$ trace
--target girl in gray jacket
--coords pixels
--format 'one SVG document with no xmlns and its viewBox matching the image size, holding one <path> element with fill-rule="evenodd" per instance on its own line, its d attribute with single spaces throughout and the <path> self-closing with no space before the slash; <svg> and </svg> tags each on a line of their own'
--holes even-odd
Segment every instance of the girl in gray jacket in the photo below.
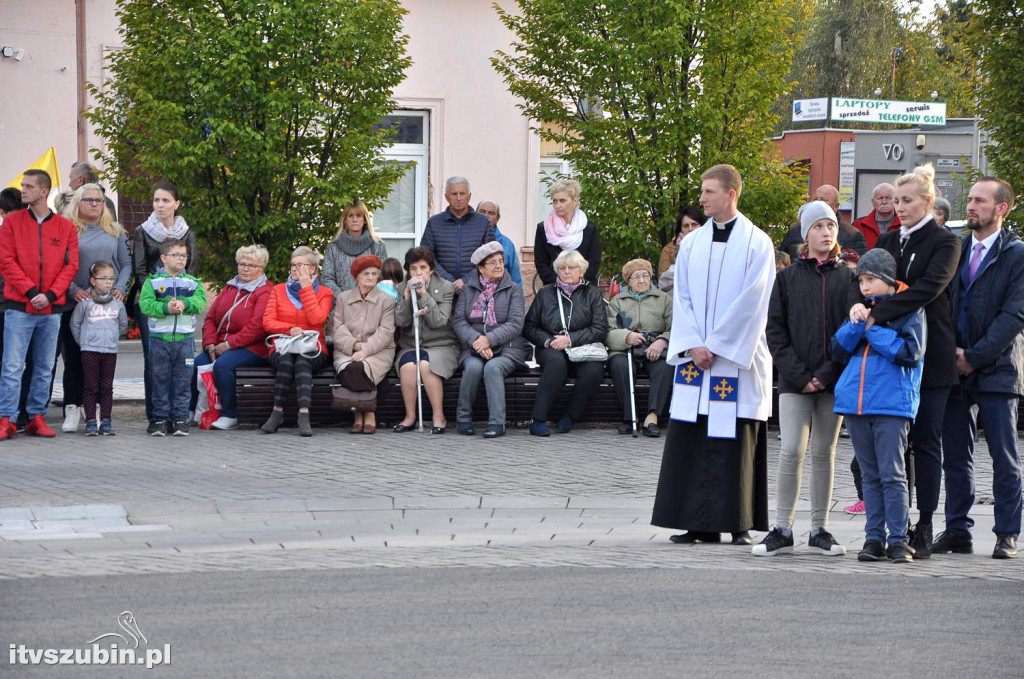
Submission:
<svg viewBox="0 0 1024 679">
<path fill-rule="evenodd" d="M 119 337 L 127 327 L 127 314 L 124 304 L 113 297 L 112 290 L 116 282 L 116 273 L 112 263 L 99 259 L 90 268 L 89 289 L 90 297 L 77 305 L 72 315 L 70 323 L 71 331 L 81 350 L 84 381 L 83 396 L 83 409 L 86 415 L 86 436 L 115 435 L 111 422 L 113 380 L 115 371 Z M 98 427 L 96 418 L 97 400 L 100 406 L 100 422 Z"/>
</svg>

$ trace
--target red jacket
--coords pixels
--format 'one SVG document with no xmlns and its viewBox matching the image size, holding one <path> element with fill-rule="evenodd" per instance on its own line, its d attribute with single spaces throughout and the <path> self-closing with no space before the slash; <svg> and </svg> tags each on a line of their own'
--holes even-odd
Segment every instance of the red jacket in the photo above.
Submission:
<svg viewBox="0 0 1024 679">
<path fill-rule="evenodd" d="M 204 347 L 226 341 L 232 349 L 245 348 L 266 359 L 270 349 L 264 344 L 267 333 L 264 328 L 263 319 L 268 300 L 273 289 L 273 284 L 268 281 L 250 293 L 228 284 L 221 293 L 217 296 L 204 321 L 202 334 Z"/>
<path fill-rule="evenodd" d="M 304 308 L 298 310 L 289 298 L 286 287 L 287 283 L 282 283 L 274 286 L 269 298 L 263 318 L 264 329 L 270 334 L 289 334 L 292 327 L 299 327 L 305 330 L 317 330 L 319 334 L 319 344 L 322 351 L 327 352 L 324 331 L 324 325 L 330 316 L 333 306 L 333 291 L 322 282 L 318 292 L 314 292 L 312 286 L 300 289 L 299 296 Z"/>
<path fill-rule="evenodd" d="M 4 307 L 39 314 L 61 313 L 66 303 L 66 293 L 78 269 L 78 233 L 72 222 L 51 212 L 40 225 L 28 208 L 7 215 L 0 230 L 0 273 L 4 280 Z M 40 293 L 46 294 L 51 304 L 39 311 L 29 301 Z"/>
<path fill-rule="evenodd" d="M 863 233 L 869 250 L 874 248 L 880 233 L 876 218 L 876 214 L 873 209 L 867 216 L 856 220 L 852 225 Z M 894 215 L 893 222 L 888 231 L 898 230 L 901 225 L 898 215 Z"/>
</svg>

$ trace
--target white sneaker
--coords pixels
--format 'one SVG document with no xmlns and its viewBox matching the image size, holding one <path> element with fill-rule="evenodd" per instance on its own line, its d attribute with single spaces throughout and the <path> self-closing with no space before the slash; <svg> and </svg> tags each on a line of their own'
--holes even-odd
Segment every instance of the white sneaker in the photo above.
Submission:
<svg viewBox="0 0 1024 679">
<path fill-rule="evenodd" d="M 65 405 L 65 418 L 61 427 L 61 431 L 67 433 L 72 433 L 77 432 L 81 417 L 81 407 L 74 405 Z"/>
<path fill-rule="evenodd" d="M 223 415 L 211 424 L 211 427 L 216 429 L 223 430 L 236 429 L 238 426 L 238 419 L 224 416 Z"/>
</svg>

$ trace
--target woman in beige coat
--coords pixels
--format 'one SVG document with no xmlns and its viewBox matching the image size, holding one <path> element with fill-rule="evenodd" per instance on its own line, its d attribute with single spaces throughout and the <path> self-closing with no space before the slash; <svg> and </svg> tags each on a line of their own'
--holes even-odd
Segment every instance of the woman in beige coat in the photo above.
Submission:
<svg viewBox="0 0 1024 679">
<path fill-rule="evenodd" d="M 391 366 L 395 350 L 394 333 L 394 319 L 395 301 L 386 293 L 376 287 L 382 264 L 380 258 L 374 255 L 365 255 L 354 260 L 349 270 L 357 286 L 342 293 L 337 297 L 334 314 L 335 326 L 332 336 L 334 348 L 334 368 L 342 386 L 356 392 L 371 391 L 383 380 Z M 352 434 L 372 434 L 376 432 L 375 412 L 355 412 Z"/>
<path fill-rule="evenodd" d="M 417 246 L 405 254 L 405 268 L 408 274 L 408 280 L 398 285 L 398 300 L 395 313 L 396 325 L 404 329 L 399 341 L 395 364 L 398 373 L 406 412 L 403 420 L 393 428 L 395 432 L 402 433 L 414 430 L 417 414 L 417 394 L 415 336 L 411 295 L 416 294 L 417 304 L 421 313 L 419 329 L 420 347 L 420 371 L 423 387 L 431 406 L 432 416 L 431 434 L 444 434 L 447 422 L 443 410 L 443 380 L 450 378 L 457 368 L 461 345 L 450 323 L 454 293 L 454 285 L 435 274 L 435 262 L 433 251 Z"/>
</svg>

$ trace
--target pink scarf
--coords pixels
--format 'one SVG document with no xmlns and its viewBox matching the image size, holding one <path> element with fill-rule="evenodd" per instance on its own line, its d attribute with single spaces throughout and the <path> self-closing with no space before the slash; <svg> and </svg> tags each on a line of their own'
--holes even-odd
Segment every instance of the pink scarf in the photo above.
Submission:
<svg viewBox="0 0 1024 679">
<path fill-rule="evenodd" d="M 494 296 L 500 280 L 493 280 L 485 278 L 481 276 L 480 279 L 483 289 L 473 304 L 471 310 L 469 317 L 471 319 L 482 318 L 485 324 L 492 326 L 497 325 L 494 302 Z"/>
<path fill-rule="evenodd" d="M 553 211 L 544 219 L 544 228 L 547 242 L 564 250 L 575 250 L 579 248 L 583 238 L 583 232 L 588 223 L 587 217 L 583 211 L 577 208 L 571 221 L 567 223 Z"/>
</svg>

